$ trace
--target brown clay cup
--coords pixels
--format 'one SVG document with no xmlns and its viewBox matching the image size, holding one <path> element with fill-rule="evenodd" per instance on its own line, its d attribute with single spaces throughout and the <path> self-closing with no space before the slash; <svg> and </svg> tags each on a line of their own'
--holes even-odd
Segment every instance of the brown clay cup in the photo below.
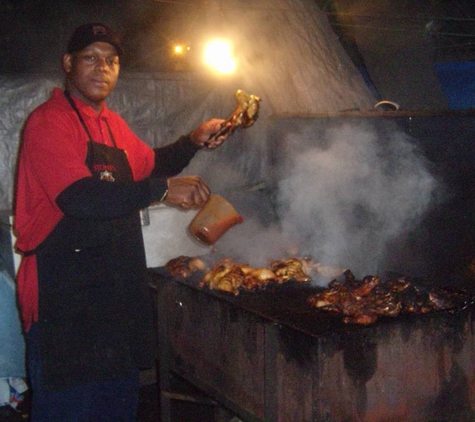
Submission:
<svg viewBox="0 0 475 422">
<path fill-rule="evenodd" d="M 244 221 L 242 217 L 237 212 L 233 206 L 225 199 L 218 195 L 210 195 L 209 199 L 203 207 L 196 215 L 189 225 L 189 230 L 194 237 L 203 243 L 210 245 L 213 244 L 226 233 L 228 229 L 235 225 Z"/>
</svg>

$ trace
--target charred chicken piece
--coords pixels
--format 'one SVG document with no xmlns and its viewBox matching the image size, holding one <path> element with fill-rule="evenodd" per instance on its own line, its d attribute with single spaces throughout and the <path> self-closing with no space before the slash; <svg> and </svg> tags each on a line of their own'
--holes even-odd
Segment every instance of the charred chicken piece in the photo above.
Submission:
<svg viewBox="0 0 475 422">
<path fill-rule="evenodd" d="M 222 277 L 216 280 L 216 284 L 215 289 L 231 293 L 235 295 L 239 295 L 239 289 L 242 285 L 244 280 L 244 274 L 242 270 L 241 270 L 239 266 L 232 266 Z"/>
<path fill-rule="evenodd" d="M 165 264 L 165 269 L 167 273 L 174 277 L 180 277 L 187 278 L 191 276 L 191 274 L 197 271 L 206 271 L 206 266 L 205 262 L 201 259 L 197 257 L 179 256 L 179 257 L 172 259 Z"/>
<path fill-rule="evenodd" d="M 239 264 L 228 258 L 224 258 L 209 271 L 205 274 L 199 285 L 201 287 L 207 286 L 211 289 L 216 289 L 232 293 L 236 295 L 239 294 L 239 289 L 252 290 L 264 288 L 269 283 L 276 280 L 277 276 L 269 268 L 258 268 L 252 267 L 246 264 Z"/>
<path fill-rule="evenodd" d="M 433 288 L 429 293 L 429 299 L 432 305 L 435 310 L 448 310 L 458 308 L 464 308 L 468 304 L 474 303 L 474 298 L 471 298 L 467 292 L 463 291 L 455 291 L 445 288 Z"/>
<path fill-rule="evenodd" d="M 366 276 L 360 283 L 356 284 L 355 285 L 352 291 L 352 294 L 357 297 L 363 297 L 367 296 L 372 292 L 373 288 L 377 286 L 380 282 L 380 278 L 377 276 Z"/>
<path fill-rule="evenodd" d="M 343 273 L 344 279 L 345 277 L 345 282 L 348 284 L 350 284 L 356 281 L 356 277 L 354 275 L 351 271 L 352 270 L 347 270 Z"/>
<path fill-rule="evenodd" d="M 220 129 L 215 133 L 210 136 L 210 140 L 213 137 L 218 137 L 227 134 L 231 135 L 238 127 L 247 128 L 254 124 L 258 117 L 260 97 L 251 94 L 249 95 L 242 90 L 237 90 L 234 95 L 237 105 L 236 109 L 233 112 L 221 125 Z"/>
<path fill-rule="evenodd" d="M 399 278 L 394 280 L 390 280 L 385 283 L 389 290 L 395 293 L 399 293 L 411 286 L 410 282 L 404 278 Z"/>
<path fill-rule="evenodd" d="M 202 280 L 199 284 L 200 287 L 204 287 L 206 285 L 211 289 L 216 289 L 218 286 L 219 280 L 232 270 L 232 267 L 236 265 L 234 261 L 228 258 L 226 258 L 221 260 L 209 271 L 205 274 Z"/>
<path fill-rule="evenodd" d="M 325 310 L 333 312 L 342 313 L 345 306 L 349 306 L 355 299 L 351 294 L 347 286 L 341 283 L 337 282 L 330 287 L 324 291 L 316 294 L 308 298 L 308 302 L 311 306 Z"/>
<path fill-rule="evenodd" d="M 372 294 L 366 298 L 368 302 L 367 305 L 376 315 L 381 316 L 386 316 L 395 317 L 399 315 L 401 311 L 402 307 L 401 303 L 392 295 L 389 292 L 377 294 L 375 290 L 373 295 Z"/>
<path fill-rule="evenodd" d="M 283 283 L 292 280 L 305 283 L 311 281 L 311 279 L 308 275 L 304 273 L 303 268 L 303 264 L 301 260 L 296 258 L 289 258 L 282 261 L 273 261 L 270 265 L 270 269 L 274 272 L 277 277 L 277 283 Z"/>
<path fill-rule="evenodd" d="M 328 288 L 323 291 L 308 298 L 309 305 L 322 310 L 341 314 L 345 323 L 366 324 L 374 323 L 380 316 L 395 317 L 403 313 L 424 314 L 442 309 L 449 310 L 457 307 L 462 308 L 468 303 L 474 303 L 473 298 L 470 302 L 470 296 L 461 292 L 450 292 L 445 289 L 437 288 L 429 289 L 421 285 L 417 285 L 404 278 L 382 282 L 378 276 L 367 276 L 362 280 L 358 280 L 352 277 L 351 273 L 347 273 L 344 280 L 334 280 L 330 282 Z"/>
<path fill-rule="evenodd" d="M 253 290 L 258 288 L 262 288 L 268 285 L 268 282 L 275 281 L 277 277 L 275 273 L 270 270 L 266 268 L 257 268 L 252 270 L 245 274 L 245 279 L 244 277 L 243 285 L 246 289 Z"/>
<path fill-rule="evenodd" d="M 228 258 L 224 258 L 217 263 L 212 269 L 205 274 L 198 286 L 202 287 L 206 286 L 212 289 L 228 292 L 238 296 L 239 293 L 239 288 L 243 285 L 245 276 L 245 271 L 247 271 L 248 266 L 243 264 L 239 264 Z"/>
</svg>

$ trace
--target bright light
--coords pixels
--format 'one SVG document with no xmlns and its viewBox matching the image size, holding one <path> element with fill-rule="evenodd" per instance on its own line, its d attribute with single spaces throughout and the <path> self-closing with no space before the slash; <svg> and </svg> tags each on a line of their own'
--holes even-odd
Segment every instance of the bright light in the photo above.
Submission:
<svg viewBox="0 0 475 422">
<path fill-rule="evenodd" d="M 187 54 L 191 49 L 191 47 L 183 43 L 177 43 L 173 45 L 171 50 L 174 56 L 183 56 Z"/>
<path fill-rule="evenodd" d="M 214 69 L 221 73 L 228 74 L 234 72 L 236 68 L 236 61 L 233 56 L 232 47 L 230 41 L 224 40 L 214 40 L 209 43 L 205 48 L 204 59 L 205 63 Z"/>
</svg>

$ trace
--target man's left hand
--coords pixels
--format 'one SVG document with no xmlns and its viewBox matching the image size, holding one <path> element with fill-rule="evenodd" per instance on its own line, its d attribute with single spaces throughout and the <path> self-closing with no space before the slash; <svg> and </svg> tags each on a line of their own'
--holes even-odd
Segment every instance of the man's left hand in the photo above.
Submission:
<svg viewBox="0 0 475 422">
<path fill-rule="evenodd" d="M 231 125 L 230 122 L 223 126 L 224 121 L 226 120 L 213 118 L 204 122 L 193 131 L 190 136 L 192 142 L 199 146 L 204 147 L 211 149 L 217 148 L 219 146 L 230 136 L 225 130 L 226 133 L 221 135 L 220 134 L 226 127 Z"/>
</svg>

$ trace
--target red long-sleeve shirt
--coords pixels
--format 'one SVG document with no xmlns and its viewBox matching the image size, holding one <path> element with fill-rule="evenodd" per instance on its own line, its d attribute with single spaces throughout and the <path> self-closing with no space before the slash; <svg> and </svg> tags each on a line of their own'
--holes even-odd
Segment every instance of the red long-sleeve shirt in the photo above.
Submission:
<svg viewBox="0 0 475 422">
<path fill-rule="evenodd" d="M 64 215 L 57 201 L 59 195 L 78 182 L 87 178 L 92 182 L 91 173 L 85 163 L 88 137 L 76 114 L 59 88 L 55 88 L 52 97 L 33 111 L 27 121 L 23 136 L 23 141 L 18 162 L 14 227 L 17 237 L 16 247 L 21 251 L 31 251 L 40 245 Z M 125 196 L 123 191 L 118 191 L 116 197 L 127 196 L 129 208 L 131 194 L 138 198 L 135 205 L 137 209 L 152 202 L 151 191 L 162 194 L 166 188 L 165 179 L 157 180 L 154 186 L 140 182 L 152 175 L 166 177 L 176 174 L 184 168 L 198 149 L 187 138 L 166 147 L 154 150 L 136 136 L 120 116 L 105 106 L 99 114 L 91 107 L 75 98 L 76 104 L 94 141 L 113 146 L 106 121 L 111 129 L 117 146 L 125 151 L 137 186 L 129 186 Z M 38 320 L 38 278 L 35 254 L 22 257 L 17 277 L 19 302 L 24 328 L 28 330 L 31 323 Z M 106 196 L 113 198 L 110 191 L 115 188 L 108 181 L 90 194 L 99 198 Z M 121 201 L 115 201 L 110 208 L 126 207 Z M 108 190 L 101 193 L 102 187 Z"/>
</svg>

